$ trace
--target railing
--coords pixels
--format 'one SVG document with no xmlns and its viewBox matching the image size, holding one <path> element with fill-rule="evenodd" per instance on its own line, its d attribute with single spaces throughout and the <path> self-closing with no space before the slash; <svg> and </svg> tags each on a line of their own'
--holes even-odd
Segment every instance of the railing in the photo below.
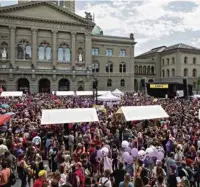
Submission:
<svg viewBox="0 0 200 187">
<path fill-rule="evenodd" d="M 56 69 L 58 70 L 48 69 L 17 69 L 5 68 L 1 68 L 0 71 L 1 74 L 6 74 L 10 73 L 17 74 L 52 74 L 50 75 L 55 74 L 59 75 L 62 74 L 68 74 L 72 75 L 74 74 L 79 75 L 83 75 L 92 74 L 92 72 L 85 69 L 77 70 L 79 69 L 71 70 L 60 70 Z"/>
</svg>

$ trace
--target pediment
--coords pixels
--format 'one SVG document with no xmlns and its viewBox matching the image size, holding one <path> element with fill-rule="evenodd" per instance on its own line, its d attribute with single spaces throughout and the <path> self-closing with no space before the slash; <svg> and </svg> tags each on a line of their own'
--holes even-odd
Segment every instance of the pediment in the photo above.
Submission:
<svg viewBox="0 0 200 187">
<path fill-rule="evenodd" d="M 58 7 L 58 6 L 48 2 L 31 2 L 29 3 L 24 3 L 19 5 L 15 5 L 7 7 L 4 7 L 0 8 L 0 15 L 23 17 L 36 19 L 47 20 L 63 22 L 67 22 L 77 24 L 83 24 L 87 25 L 88 24 L 92 24 L 92 22 L 85 19 L 66 9 L 65 11 L 63 8 Z"/>
</svg>

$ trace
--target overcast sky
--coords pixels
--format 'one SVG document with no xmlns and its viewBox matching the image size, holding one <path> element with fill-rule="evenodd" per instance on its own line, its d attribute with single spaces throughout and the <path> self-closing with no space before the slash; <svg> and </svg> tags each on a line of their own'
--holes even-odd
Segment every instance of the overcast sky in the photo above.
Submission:
<svg viewBox="0 0 200 187">
<path fill-rule="evenodd" d="M 90 12 L 95 14 L 95 21 L 98 26 L 100 26 L 106 35 L 127 36 L 131 33 L 134 33 L 137 44 L 136 45 L 136 55 L 149 50 L 152 48 L 160 46 L 165 45 L 169 46 L 178 43 L 183 43 L 198 47 L 200 47 L 200 0 L 177 0 L 142 0 L 138 1 L 122 0 L 110 0 L 105 1 L 93 0 L 87 1 L 76 1 L 76 13 L 82 16 L 85 16 L 85 11 Z M 12 1 L 0 0 L 2 6 L 10 5 L 18 2 L 16 1 Z"/>
</svg>

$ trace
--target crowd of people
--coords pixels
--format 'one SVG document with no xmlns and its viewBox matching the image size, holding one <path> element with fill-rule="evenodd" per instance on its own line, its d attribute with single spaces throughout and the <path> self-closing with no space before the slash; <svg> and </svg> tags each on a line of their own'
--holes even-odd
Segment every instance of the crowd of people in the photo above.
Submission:
<svg viewBox="0 0 200 187">
<path fill-rule="evenodd" d="M 5 124 L 0 136 L 0 157 L 1 161 L 0 182 L 0 187 L 9 187 L 15 184 L 15 176 L 21 183 L 21 187 L 96 187 L 100 186 L 105 187 L 179 187 L 200 187 L 200 140 L 199 119 L 198 115 L 199 111 L 199 101 L 195 99 L 186 100 L 184 99 L 157 99 L 141 95 L 135 95 L 130 93 L 124 95 L 119 103 L 97 103 L 104 106 L 98 112 L 99 122 L 66 124 L 44 125 L 40 124 L 42 109 L 79 108 L 94 107 L 95 103 L 94 98 L 90 96 L 64 97 L 60 97 L 50 94 L 37 94 L 27 95 L 21 98 L 6 98 L 0 97 L 0 111 L 1 115 L 10 114 L 12 118 Z M 117 112 L 120 106 L 139 106 L 142 105 L 161 105 L 170 117 L 166 119 L 157 119 L 138 121 L 126 122 L 122 114 Z"/>
</svg>

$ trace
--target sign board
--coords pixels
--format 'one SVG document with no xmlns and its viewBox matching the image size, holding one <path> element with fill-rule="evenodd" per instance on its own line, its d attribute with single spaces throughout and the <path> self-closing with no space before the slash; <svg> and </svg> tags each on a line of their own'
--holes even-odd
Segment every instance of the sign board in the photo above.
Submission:
<svg viewBox="0 0 200 187">
<path fill-rule="evenodd" d="M 150 88 L 164 89 L 168 89 L 168 84 L 150 84 Z"/>
</svg>

